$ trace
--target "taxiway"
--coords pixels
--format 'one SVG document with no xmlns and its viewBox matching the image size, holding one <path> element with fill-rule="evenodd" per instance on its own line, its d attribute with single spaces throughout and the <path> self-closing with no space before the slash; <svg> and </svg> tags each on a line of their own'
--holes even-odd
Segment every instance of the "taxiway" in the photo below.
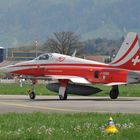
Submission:
<svg viewBox="0 0 140 140">
<path fill-rule="evenodd" d="M 73 96 L 68 96 L 68 100 L 62 101 L 61 102 L 58 98 L 58 96 L 36 96 L 38 97 L 34 100 L 30 100 L 28 96 L 20 95 L 0 95 L 0 113 L 16 112 L 20 113 L 31 112 L 64 112 L 68 113 L 68 112 L 72 113 L 79 112 L 92 112 L 105 113 L 103 112 L 110 113 L 136 113 L 140 114 L 140 97 L 120 97 L 116 100 L 112 100 L 108 98 L 110 97 L 93 97 Z"/>
</svg>

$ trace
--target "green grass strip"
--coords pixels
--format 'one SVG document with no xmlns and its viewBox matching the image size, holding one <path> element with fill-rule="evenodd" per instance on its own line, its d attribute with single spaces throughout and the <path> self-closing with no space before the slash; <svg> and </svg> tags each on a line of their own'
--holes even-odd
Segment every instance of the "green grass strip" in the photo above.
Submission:
<svg viewBox="0 0 140 140">
<path fill-rule="evenodd" d="M 0 83 L 0 94 L 4 94 L 17 95 L 28 95 L 27 91 L 32 88 L 30 84 L 24 84 L 23 87 L 20 87 L 19 84 L 4 84 Z M 140 97 L 140 84 L 133 84 L 135 85 L 130 85 L 124 86 L 126 85 L 120 86 L 119 87 L 120 92 L 119 96 L 128 97 Z M 58 95 L 58 93 L 56 93 L 52 92 L 47 89 L 45 84 L 38 84 L 35 86 L 35 90 L 38 96 L 39 95 Z M 92 96 L 109 96 L 109 94 L 111 87 L 99 85 L 95 85 L 95 87 L 101 88 L 103 91 L 99 93 L 91 95 Z"/>
<path fill-rule="evenodd" d="M 20 114 L 10 113 L 8 114 L 1 114 L 0 117 L 0 140 L 54 140 L 139 140 L 140 136 L 140 115 L 138 114 L 108 114 L 86 113 L 69 114 L 49 113 L 42 113 Z M 119 133 L 115 134 L 107 134 L 104 130 L 104 128 L 107 124 L 108 120 L 110 116 L 113 118 L 115 124 L 119 131 Z"/>
</svg>

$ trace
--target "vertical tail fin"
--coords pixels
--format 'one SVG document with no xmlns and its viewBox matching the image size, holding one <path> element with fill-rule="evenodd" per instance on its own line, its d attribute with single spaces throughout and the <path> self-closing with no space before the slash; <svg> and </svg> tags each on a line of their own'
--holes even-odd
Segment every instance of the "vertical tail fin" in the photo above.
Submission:
<svg viewBox="0 0 140 140">
<path fill-rule="evenodd" d="M 138 39 L 138 35 L 136 33 L 130 32 L 127 36 L 122 44 L 122 45 L 115 58 L 110 65 L 113 66 L 114 66 L 125 69 L 136 70 L 140 70 L 140 51 Z"/>
</svg>

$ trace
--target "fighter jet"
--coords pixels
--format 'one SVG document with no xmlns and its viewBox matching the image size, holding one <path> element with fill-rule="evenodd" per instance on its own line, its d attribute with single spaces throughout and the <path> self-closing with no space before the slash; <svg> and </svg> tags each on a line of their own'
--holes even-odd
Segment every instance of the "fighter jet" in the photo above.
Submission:
<svg viewBox="0 0 140 140">
<path fill-rule="evenodd" d="M 31 79 L 34 86 L 36 80 L 43 80 L 56 81 L 55 83 L 51 82 L 46 86 L 53 91 L 58 92 L 60 100 L 66 100 L 69 93 L 87 95 L 88 95 L 102 91 L 98 88 L 94 87 L 98 84 L 101 84 L 105 86 L 110 86 L 112 87 L 109 94 L 111 99 L 117 99 L 119 94 L 119 90 L 118 86 L 120 85 L 133 84 L 140 83 L 140 50 L 137 33 L 130 32 L 126 37 L 113 61 L 109 64 L 102 63 L 94 61 L 78 58 L 74 56 L 70 56 L 54 53 L 47 53 L 43 54 L 32 60 L 15 64 L 0 68 L 0 71 L 15 74 L 23 77 L 27 79 Z M 35 95 L 34 87 L 33 88 L 29 95 L 31 99 L 34 99 L 36 94 Z"/>
</svg>

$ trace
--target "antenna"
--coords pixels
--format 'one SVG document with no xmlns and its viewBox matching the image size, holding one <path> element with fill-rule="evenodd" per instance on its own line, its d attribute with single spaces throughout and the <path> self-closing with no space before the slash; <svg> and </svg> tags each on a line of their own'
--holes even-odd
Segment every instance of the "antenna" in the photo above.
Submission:
<svg viewBox="0 0 140 140">
<path fill-rule="evenodd" d="M 72 57 L 76 57 L 75 56 L 77 52 L 76 48 L 72 55 Z"/>
</svg>

